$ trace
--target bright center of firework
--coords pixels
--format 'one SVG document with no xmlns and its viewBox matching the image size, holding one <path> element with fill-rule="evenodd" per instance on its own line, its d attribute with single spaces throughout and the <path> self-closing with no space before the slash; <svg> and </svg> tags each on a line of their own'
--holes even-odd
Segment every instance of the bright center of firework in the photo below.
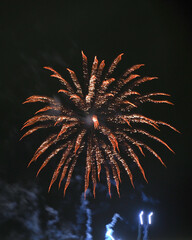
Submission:
<svg viewBox="0 0 192 240">
<path fill-rule="evenodd" d="M 85 124 L 90 127 L 90 126 L 94 125 L 95 130 L 99 125 L 99 122 L 97 116 L 95 115 L 87 115 L 85 118 Z"/>
<path fill-rule="evenodd" d="M 94 128 L 97 128 L 99 126 L 99 122 L 96 115 L 94 115 L 93 114 L 92 119 L 94 126 Z"/>
<path fill-rule="evenodd" d="M 84 120 L 86 125 L 88 126 L 92 126 L 93 122 L 92 120 L 92 116 L 91 115 L 87 115 L 87 117 L 86 115 Z"/>
</svg>

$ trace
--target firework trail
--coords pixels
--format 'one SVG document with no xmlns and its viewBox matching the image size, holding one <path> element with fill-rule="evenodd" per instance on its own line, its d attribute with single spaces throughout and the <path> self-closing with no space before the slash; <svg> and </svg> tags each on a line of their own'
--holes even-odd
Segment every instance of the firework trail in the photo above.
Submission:
<svg viewBox="0 0 192 240">
<path fill-rule="evenodd" d="M 57 78 L 64 87 L 58 91 L 64 100 L 62 104 L 57 101 L 53 98 L 45 96 L 34 95 L 26 99 L 25 103 L 34 103 L 39 102 L 46 105 L 35 113 L 35 116 L 26 121 L 21 129 L 29 128 L 21 139 L 41 129 L 50 128 L 50 135 L 43 142 L 37 150 L 28 165 L 36 161 L 42 155 L 46 158 L 36 174 L 38 175 L 49 162 L 55 157 L 60 154 L 61 158 L 53 174 L 49 187 L 49 191 L 55 181 L 59 178 L 59 188 L 65 179 L 64 194 L 69 186 L 74 169 L 78 160 L 85 155 L 85 184 L 84 189 L 85 195 L 91 178 L 94 198 L 97 181 L 100 181 L 100 173 L 104 168 L 109 194 L 111 198 L 111 174 L 115 182 L 118 195 L 120 196 L 119 185 L 121 181 L 121 168 L 124 168 L 129 178 L 132 185 L 134 186 L 132 173 L 128 164 L 128 158 L 134 161 L 147 183 L 145 172 L 139 160 L 139 154 L 145 155 L 144 150 L 148 151 L 153 155 L 165 166 L 164 162 L 158 154 L 149 146 L 139 139 L 141 135 L 150 138 L 160 143 L 173 152 L 173 150 L 161 139 L 141 127 L 147 125 L 158 132 L 161 125 L 168 127 L 177 132 L 179 132 L 169 124 L 162 121 L 152 119 L 136 112 L 142 104 L 146 103 L 165 104 L 173 104 L 169 101 L 160 99 L 171 95 L 159 92 L 144 94 L 136 89 L 144 83 L 158 78 L 156 77 L 141 77 L 133 72 L 145 65 L 143 64 L 137 64 L 125 70 L 122 75 L 114 78 L 113 74 L 118 64 L 121 60 L 123 54 L 119 54 L 106 71 L 104 70 L 105 64 L 104 60 L 99 62 L 95 56 L 90 73 L 88 70 L 88 63 L 87 58 L 82 51 L 83 69 L 83 81 L 81 84 L 73 70 L 67 68 L 72 81 L 68 81 L 61 76 L 57 71 L 50 67 L 43 67 L 51 72 L 51 77 Z"/>
<path fill-rule="evenodd" d="M 141 240 L 142 234 L 143 220 L 143 216 L 144 212 L 142 210 L 139 215 L 139 220 L 138 229 L 138 233 L 137 240 Z"/>
<path fill-rule="evenodd" d="M 151 225 L 152 221 L 151 219 L 153 215 L 153 212 L 152 212 L 148 214 L 148 222 L 145 224 L 143 234 L 144 232 L 143 240 L 148 240 L 149 239 L 148 234 L 149 236 L 149 226 Z"/>
<path fill-rule="evenodd" d="M 92 240 L 92 226 L 91 228 L 92 220 L 92 213 L 90 208 L 88 208 L 89 201 L 88 200 L 84 198 L 84 194 L 82 194 L 81 197 L 80 207 L 77 210 L 77 215 L 76 215 L 78 230 L 80 232 L 82 232 L 82 227 L 83 229 L 84 224 L 86 225 L 85 233 L 85 240 Z M 85 221 L 87 223 L 85 224 Z M 89 194 L 89 191 L 88 192 Z"/>
<path fill-rule="evenodd" d="M 148 229 L 149 225 L 147 224 L 145 224 L 144 227 L 143 236 L 143 240 L 148 240 Z"/>
<path fill-rule="evenodd" d="M 142 232 L 142 227 L 139 223 L 138 226 L 138 233 L 137 240 L 141 240 Z"/>
<path fill-rule="evenodd" d="M 150 239 L 148 238 L 148 234 L 149 226 L 151 225 L 152 221 L 153 212 L 151 212 L 149 213 L 147 218 L 147 222 L 145 221 L 144 221 L 143 217 L 144 213 L 142 210 L 139 215 L 138 233 L 137 240 L 142 240 L 140 239 L 146 240 Z M 143 234 L 143 239 L 142 237 Z"/>
<path fill-rule="evenodd" d="M 122 217 L 118 214 L 116 212 L 112 218 L 112 221 L 108 224 L 106 225 L 106 229 L 105 240 L 114 240 L 113 235 L 114 230 L 113 229 L 118 219 L 121 219 L 122 221 Z"/>
<path fill-rule="evenodd" d="M 87 208 L 86 211 L 87 216 L 86 229 L 86 240 L 92 240 L 93 239 L 92 236 L 92 226 L 91 228 L 92 220 L 91 213 L 91 209 Z"/>
</svg>

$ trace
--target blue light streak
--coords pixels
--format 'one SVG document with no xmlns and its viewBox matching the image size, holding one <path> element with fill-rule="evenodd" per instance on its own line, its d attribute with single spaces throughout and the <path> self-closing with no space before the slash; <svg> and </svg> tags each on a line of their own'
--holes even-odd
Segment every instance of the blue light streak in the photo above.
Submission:
<svg viewBox="0 0 192 240">
<path fill-rule="evenodd" d="M 143 217 L 142 217 L 144 213 L 142 210 L 139 215 L 140 223 L 142 226 L 143 224 Z"/>
<path fill-rule="evenodd" d="M 148 219 L 148 223 L 150 226 L 152 222 L 151 218 L 153 214 L 153 212 L 151 212 L 150 214 L 149 212 Z"/>
</svg>

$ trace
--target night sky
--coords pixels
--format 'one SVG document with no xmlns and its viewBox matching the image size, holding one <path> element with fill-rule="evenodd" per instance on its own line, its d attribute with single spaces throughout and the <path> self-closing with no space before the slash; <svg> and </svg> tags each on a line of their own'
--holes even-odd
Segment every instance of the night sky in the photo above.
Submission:
<svg viewBox="0 0 192 240">
<path fill-rule="evenodd" d="M 1 1 L 0 5 L 1 43 L 1 79 L 0 83 L 1 123 L 0 146 L 1 150 L 0 167 L 0 240 L 41 240 L 86 239 L 86 233 L 90 232 L 93 240 L 103 240 L 105 235 L 105 225 L 109 223 L 115 213 L 119 213 L 123 220 L 119 220 L 114 228 L 114 239 L 128 240 L 137 238 L 138 216 L 141 209 L 147 213 L 154 211 L 153 223 L 150 229 L 150 239 L 159 240 L 170 240 L 174 239 L 183 240 L 192 239 L 191 220 L 191 161 L 190 157 L 191 139 L 191 77 L 192 31 L 191 11 L 189 1 L 142 0 L 126 1 L 119 0 L 103 1 L 80 1 L 76 0 L 64 1 Z M 174 102 L 175 106 L 165 105 L 150 105 L 142 109 L 144 115 L 170 123 L 182 133 L 180 135 L 165 127 L 161 127 L 161 133 L 157 134 L 175 150 L 174 155 L 160 144 L 153 141 L 151 146 L 158 152 L 168 167 L 163 167 L 157 159 L 148 154 L 141 160 L 146 172 L 149 184 L 143 180 L 137 168 L 134 169 L 134 182 L 136 187 L 134 190 L 124 173 L 120 187 L 121 197 L 119 198 L 113 185 L 112 190 L 112 200 L 108 194 L 104 178 L 96 188 L 96 199 L 93 198 L 92 193 L 88 193 L 87 200 L 83 201 L 82 195 L 84 184 L 83 162 L 75 172 L 65 198 L 63 196 L 63 188 L 57 191 L 57 183 L 53 186 L 51 192 L 47 192 L 49 184 L 55 165 L 53 160 L 36 179 L 35 175 L 43 160 L 38 161 L 29 168 L 27 166 L 37 148 L 45 137 L 47 132 L 36 133 L 20 142 L 22 124 L 38 109 L 35 104 L 22 105 L 25 99 L 32 95 L 46 95 L 54 98 L 61 86 L 57 80 L 49 77 L 48 72 L 44 70 L 42 66 L 51 66 L 66 77 L 68 67 L 81 74 L 81 49 L 85 52 L 90 62 L 97 56 L 99 60 L 105 59 L 107 67 L 117 55 L 123 52 L 122 62 L 117 73 L 129 66 L 141 63 L 146 64 L 139 74 L 159 77 L 158 81 L 153 81 L 143 86 L 143 91 L 160 91 L 172 94 L 170 100 Z"/>
</svg>

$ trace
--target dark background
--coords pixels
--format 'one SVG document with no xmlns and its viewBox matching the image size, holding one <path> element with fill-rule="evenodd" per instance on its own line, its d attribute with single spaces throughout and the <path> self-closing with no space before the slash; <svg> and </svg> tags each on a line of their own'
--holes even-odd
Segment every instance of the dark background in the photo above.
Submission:
<svg viewBox="0 0 192 240">
<path fill-rule="evenodd" d="M 158 76 L 159 80 L 144 86 L 152 90 L 170 93 L 175 106 L 153 106 L 146 109 L 146 115 L 168 122 L 180 130 L 181 134 L 174 133 L 166 128 L 162 128 L 161 136 L 176 151 L 175 156 L 157 143 L 153 143 L 159 153 L 165 161 L 167 168 L 162 167 L 157 160 L 149 155 L 144 166 L 150 184 L 144 182 L 137 171 L 135 175 L 136 190 L 133 190 L 125 177 L 121 186 L 121 198 L 119 199 L 114 189 L 110 200 L 105 185 L 98 186 L 96 200 L 89 194 L 85 210 L 89 206 L 92 212 L 92 229 L 93 239 L 104 239 L 105 225 L 110 222 L 114 213 L 118 212 L 125 219 L 117 223 L 115 235 L 122 239 L 136 239 L 137 231 L 138 213 L 142 208 L 147 212 L 154 210 L 154 223 L 150 230 L 151 239 L 192 239 L 191 220 L 191 157 L 190 153 L 191 141 L 191 57 L 192 52 L 191 41 L 191 14 L 190 1 L 139 0 L 131 1 L 64 1 L 1 1 L 1 79 L 0 83 L 1 123 L 0 145 L 1 149 L 0 168 L 0 206 L 1 210 L 0 231 L 0 239 L 79 239 L 81 238 L 63 238 L 72 230 L 83 239 L 86 219 L 78 222 L 77 218 L 79 209 L 81 205 L 80 198 L 83 187 L 83 177 L 75 177 L 70 186 L 65 200 L 61 189 L 58 193 L 56 185 L 48 195 L 47 190 L 52 172 L 51 165 L 36 179 L 35 175 L 40 164 L 36 163 L 27 169 L 27 165 L 44 136 L 37 133 L 19 143 L 21 125 L 33 114 L 36 109 L 35 105 L 22 105 L 23 101 L 31 95 L 36 94 L 51 96 L 55 95 L 60 86 L 57 80 L 49 78 L 42 66 L 51 66 L 59 71 L 65 77 L 67 66 L 81 74 L 81 57 L 80 50 L 84 51 L 90 61 L 97 55 L 99 60 L 105 59 L 108 65 L 121 52 L 125 53 L 119 71 L 134 64 L 145 63 L 145 67 L 140 73 L 153 76 Z M 48 221 L 49 217 L 55 219 L 59 216 L 55 222 Z"/>
</svg>

